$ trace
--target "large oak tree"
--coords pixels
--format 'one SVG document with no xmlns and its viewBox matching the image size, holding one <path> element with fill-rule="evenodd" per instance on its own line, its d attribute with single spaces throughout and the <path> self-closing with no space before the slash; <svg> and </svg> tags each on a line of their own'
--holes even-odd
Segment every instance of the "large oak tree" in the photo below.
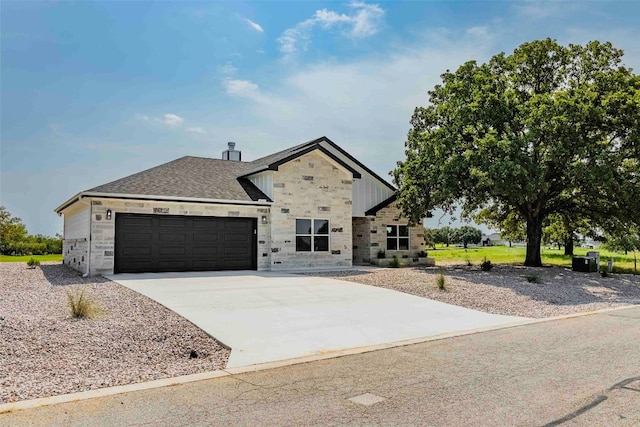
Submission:
<svg viewBox="0 0 640 427">
<path fill-rule="evenodd" d="M 415 108 L 406 144 L 406 160 L 399 162 L 394 173 L 394 180 L 399 189 L 399 202 L 404 214 L 418 224 L 428 212 L 437 207 L 450 210 L 459 203 L 465 216 L 472 216 L 485 208 L 497 219 L 517 215 L 526 221 L 527 248 L 525 266 L 541 266 L 540 248 L 543 224 L 549 215 L 566 213 L 588 219 L 604 229 L 617 227 L 620 223 L 640 221 L 640 77 L 622 64 L 623 53 L 609 43 L 591 42 L 586 45 L 559 45 L 555 40 L 547 39 L 523 44 L 510 55 L 497 54 L 487 63 L 467 62 L 454 72 L 444 72 L 441 83 L 429 92 L 429 105 Z"/>
</svg>

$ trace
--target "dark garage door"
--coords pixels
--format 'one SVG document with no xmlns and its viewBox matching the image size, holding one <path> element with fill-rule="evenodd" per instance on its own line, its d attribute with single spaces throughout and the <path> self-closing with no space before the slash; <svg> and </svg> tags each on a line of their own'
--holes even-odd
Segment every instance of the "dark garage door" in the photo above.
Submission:
<svg viewBox="0 0 640 427">
<path fill-rule="evenodd" d="M 115 257 L 115 273 L 164 272 L 256 269 L 256 220 L 251 218 L 232 218 L 130 214 L 116 214 Z"/>
</svg>

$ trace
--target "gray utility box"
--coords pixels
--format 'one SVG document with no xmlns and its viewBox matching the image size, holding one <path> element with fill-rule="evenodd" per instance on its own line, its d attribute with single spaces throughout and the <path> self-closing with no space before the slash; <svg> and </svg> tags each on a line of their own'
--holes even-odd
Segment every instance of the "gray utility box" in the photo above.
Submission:
<svg viewBox="0 0 640 427">
<path fill-rule="evenodd" d="M 599 271 L 600 267 L 600 259 L 599 252 L 597 251 L 590 251 L 586 253 L 586 257 L 590 257 L 595 259 L 596 262 L 596 266 L 597 270 L 595 271 Z"/>
<path fill-rule="evenodd" d="M 572 271 L 589 272 L 597 272 L 597 263 L 595 258 L 583 256 L 577 256 L 572 258 Z"/>
</svg>

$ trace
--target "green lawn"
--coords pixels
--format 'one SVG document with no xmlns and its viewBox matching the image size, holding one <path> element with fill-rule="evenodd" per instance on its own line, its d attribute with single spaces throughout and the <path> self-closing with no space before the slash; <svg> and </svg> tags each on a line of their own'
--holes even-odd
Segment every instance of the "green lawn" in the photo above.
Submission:
<svg viewBox="0 0 640 427">
<path fill-rule="evenodd" d="M 20 256 L 0 255 L 0 262 L 26 262 L 32 257 L 42 262 L 49 261 L 57 261 L 62 262 L 62 254 L 53 254 L 49 255 L 34 255 Z"/>
<path fill-rule="evenodd" d="M 450 246 L 449 248 L 439 246 L 436 250 L 428 249 L 428 255 L 436 259 L 436 262 L 453 262 L 464 264 L 469 261 L 475 265 L 479 264 L 486 258 L 495 264 L 523 264 L 526 251 L 524 247 L 511 247 L 502 246 L 480 247 L 469 247 L 465 252 L 464 248 Z M 614 271 L 618 272 L 633 273 L 633 253 L 626 254 L 597 249 L 575 248 L 573 253 L 577 256 L 583 256 L 589 251 L 598 251 L 600 254 L 601 264 L 605 264 L 610 257 L 614 258 Z M 571 267 L 572 257 L 563 255 L 565 250 L 550 249 L 542 248 L 542 260 L 543 264 Z"/>
</svg>

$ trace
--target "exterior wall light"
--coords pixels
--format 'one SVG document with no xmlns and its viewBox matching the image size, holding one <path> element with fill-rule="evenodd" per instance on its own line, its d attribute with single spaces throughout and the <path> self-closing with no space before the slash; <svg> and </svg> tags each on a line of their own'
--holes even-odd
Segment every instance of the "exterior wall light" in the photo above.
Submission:
<svg viewBox="0 0 640 427">
<path fill-rule="evenodd" d="M 268 216 L 264 215 L 261 218 L 261 223 L 263 224 L 267 224 L 267 217 Z"/>
<path fill-rule="evenodd" d="M 106 218 L 107 220 L 111 220 L 112 216 L 112 210 L 110 209 L 108 209 L 106 213 Z"/>
</svg>

